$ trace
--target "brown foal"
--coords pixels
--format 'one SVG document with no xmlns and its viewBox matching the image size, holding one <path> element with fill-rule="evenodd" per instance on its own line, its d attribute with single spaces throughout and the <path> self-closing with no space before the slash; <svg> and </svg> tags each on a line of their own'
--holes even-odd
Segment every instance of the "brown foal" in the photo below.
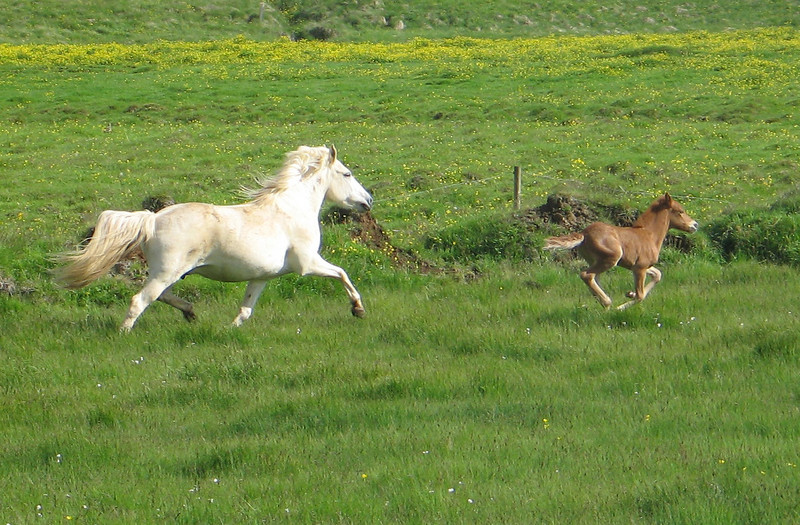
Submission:
<svg viewBox="0 0 800 525">
<path fill-rule="evenodd" d="M 631 227 L 621 227 L 599 222 L 592 223 L 581 232 L 546 239 L 544 249 L 553 251 L 558 250 L 577 249 L 589 266 L 579 274 L 595 296 L 605 308 L 610 308 L 612 303 L 611 297 L 598 285 L 597 276 L 617 265 L 632 270 L 634 277 L 634 291 L 628 294 L 631 300 L 616 307 L 621 310 L 642 301 L 661 278 L 661 272 L 652 265 L 657 264 L 664 239 L 670 227 L 693 234 L 698 228 L 698 223 L 688 215 L 680 204 L 666 192 L 665 195 L 655 200 L 647 210 L 641 214 Z M 650 282 L 645 285 L 646 276 L 650 276 Z"/>
</svg>

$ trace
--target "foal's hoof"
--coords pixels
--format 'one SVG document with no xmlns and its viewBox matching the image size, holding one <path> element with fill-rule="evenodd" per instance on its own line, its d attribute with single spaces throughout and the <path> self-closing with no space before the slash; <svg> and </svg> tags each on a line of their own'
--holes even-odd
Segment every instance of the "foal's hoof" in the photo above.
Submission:
<svg viewBox="0 0 800 525">
<path fill-rule="evenodd" d="M 360 306 L 353 306 L 352 310 L 351 311 L 353 316 L 357 317 L 358 318 L 364 318 L 366 314 L 366 312 L 364 308 Z"/>
<path fill-rule="evenodd" d="M 194 322 L 197 318 L 196 314 L 192 311 L 187 311 L 189 312 L 183 311 L 183 315 L 186 321 L 190 322 Z"/>
</svg>

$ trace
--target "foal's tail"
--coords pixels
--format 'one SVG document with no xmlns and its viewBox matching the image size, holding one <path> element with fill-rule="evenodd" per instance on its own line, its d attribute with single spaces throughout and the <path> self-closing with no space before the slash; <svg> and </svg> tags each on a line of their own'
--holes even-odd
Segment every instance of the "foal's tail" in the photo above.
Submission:
<svg viewBox="0 0 800 525">
<path fill-rule="evenodd" d="M 89 243 L 73 251 L 56 256 L 56 260 L 67 265 L 55 270 L 55 279 L 68 289 L 81 288 L 107 273 L 119 261 L 127 257 L 154 234 L 155 214 L 149 211 L 128 212 L 108 210 L 101 213 Z"/>
<path fill-rule="evenodd" d="M 552 251 L 573 249 L 577 247 L 583 242 L 584 238 L 583 233 L 576 232 L 578 233 L 573 233 L 562 236 L 552 237 L 547 238 L 543 247 L 546 250 Z"/>
</svg>

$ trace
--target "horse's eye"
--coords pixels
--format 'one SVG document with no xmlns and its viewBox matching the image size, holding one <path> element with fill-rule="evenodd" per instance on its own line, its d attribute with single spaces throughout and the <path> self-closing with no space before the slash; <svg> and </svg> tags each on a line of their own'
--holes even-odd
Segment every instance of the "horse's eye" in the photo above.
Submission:
<svg viewBox="0 0 800 525">
<path fill-rule="evenodd" d="M 351 177 L 352 175 L 352 173 L 348 171 L 343 174 L 344 177 Z"/>
</svg>

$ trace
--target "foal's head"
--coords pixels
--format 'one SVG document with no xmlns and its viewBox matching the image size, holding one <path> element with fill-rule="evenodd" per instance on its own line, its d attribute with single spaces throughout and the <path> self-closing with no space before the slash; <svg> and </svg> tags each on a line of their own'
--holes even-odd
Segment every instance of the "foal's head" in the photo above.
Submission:
<svg viewBox="0 0 800 525">
<path fill-rule="evenodd" d="M 691 233 L 696 232 L 700 225 L 687 214 L 683 207 L 669 195 L 668 192 L 656 202 L 657 207 L 669 210 L 669 227 Z"/>
</svg>

